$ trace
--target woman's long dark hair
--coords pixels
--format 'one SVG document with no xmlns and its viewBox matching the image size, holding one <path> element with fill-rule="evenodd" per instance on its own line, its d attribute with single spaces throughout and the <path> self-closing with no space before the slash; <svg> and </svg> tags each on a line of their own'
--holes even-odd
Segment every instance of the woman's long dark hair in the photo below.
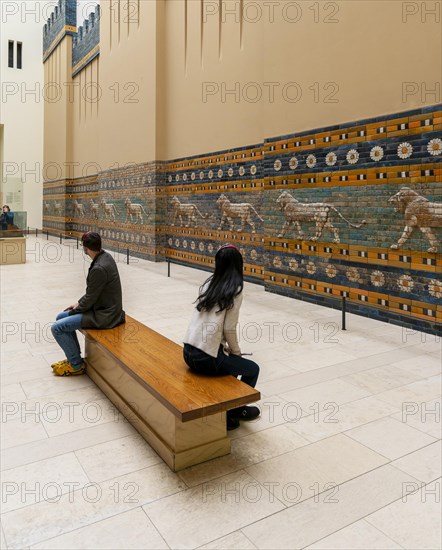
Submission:
<svg viewBox="0 0 442 550">
<path fill-rule="evenodd" d="M 213 307 L 218 306 L 218 312 L 232 308 L 235 296 L 239 295 L 243 289 L 244 284 L 243 279 L 243 259 L 241 254 L 237 248 L 232 245 L 225 245 L 217 251 L 215 258 L 215 270 L 213 275 L 207 279 L 205 283 L 200 288 L 200 294 L 197 300 L 197 307 L 198 311 L 210 311 Z"/>
</svg>

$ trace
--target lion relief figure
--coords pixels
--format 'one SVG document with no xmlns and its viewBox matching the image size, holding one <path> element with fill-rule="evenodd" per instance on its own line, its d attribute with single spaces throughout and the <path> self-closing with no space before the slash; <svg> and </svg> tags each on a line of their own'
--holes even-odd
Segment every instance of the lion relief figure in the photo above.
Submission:
<svg viewBox="0 0 442 550">
<path fill-rule="evenodd" d="M 95 203 L 93 199 L 90 199 L 89 203 L 91 214 L 94 219 L 98 219 L 99 217 L 99 209 L 100 205 L 99 203 Z"/>
<path fill-rule="evenodd" d="M 330 219 L 331 214 L 335 213 L 351 227 L 355 228 L 359 228 L 366 224 L 366 220 L 362 220 L 360 224 L 354 224 L 350 222 L 332 205 L 325 203 L 301 203 L 289 193 L 285 191 L 275 201 L 280 207 L 284 214 L 285 220 L 284 224 L 278 237 L 283 237 L 291 225 L 294 225 L 301 240 L 304 236 L 300 222 L 314 222 L 316 225 L 316 234 L 308 240 L 316 241 L 320 238 L 325 228 L 334 234 L 334 243 L 340 243 L 339 229 L 333 226 Z"/>
<path fill-rule="evenodd" d="M 125 198 L 126 218 L 124 223 L 127 223 L 129 218 L 131 223 L 136 223 L 138 220 L 141 224 L 145 224 L 144 223 L 143 213 L 148 219 L 149 215 L 145 209 L 143 205 L 139 203 L 132 203 L 129 197 Z"/>
<path fill-rule="evenodd" d="M 73 203 L 73 211 L 74 217 L 85 217 L 86 215 L 84 207 L 84 205 L 76 200 L 74 200 Z"/>
<path fill-rule="evenodd" d="M 116 217 L 119 213 L 116 207 L 113 203 L 107 203 L 104 198 L 102 198 L 99 204 L 99 205 L 103 211 L 105 216 L 105 220 L 111 221 L 115 221 Z"/>
<path fill-rule="evenodd" d="M 187 218 L 187 221 L 185 223 L 185 227 L 189 227 L 193 223 L 195 228 L 197 225 L 197 214 L 201 219 L 205 219 L 207 216 L 201 213 L 196 205 L 192 203 L 185 204 L 181 203 L 178 197 L 174 196 L 171 200 L 173 211 L 173 217 L 171 225 L 174 226 L 178 217 L 180 226 L 183 226 L 183 218 Z"/>
<path fill-rule="evenodd" d="M 241 222 L 241 227 L 236 231 L 241 232 L 244 230 L 246 222 L 252 227 L 252 233 L 256 232 L 254 223 L 252 219 L 252 212 L 259 221 L 265 221 L 259 215 L 255 208 L 249 203 L 240 203 L 234 204 L 223 194 L 216 200 L 221 210 L 222 214 L 220 225 L 218 229 L 221 230 L 226 220 L 229 224 L 230 231 L 234 231 L 233 226 L 234 225 L 233 220 L 239 218 Z"/>
<path fill-rule="evenodd" d="M 405 243 L 411 235 L 415 228 L 418 228 L 426 237 L 431 245 L 427 252 L 437 252 L 438 246 L 438 241 L 431 228 L 442 227 L 442 203 L 435 202 L 431 202 L 427 199 L 408 187 L 402 187 L 399 192 L 389 199 L 388 203 L 394 207 L 395 211 L 403 213 L 405 221 L 405 227 L 401 236 L 396 244 L 391 245 L 391 249 L 397 249 Z"/>
</svg>

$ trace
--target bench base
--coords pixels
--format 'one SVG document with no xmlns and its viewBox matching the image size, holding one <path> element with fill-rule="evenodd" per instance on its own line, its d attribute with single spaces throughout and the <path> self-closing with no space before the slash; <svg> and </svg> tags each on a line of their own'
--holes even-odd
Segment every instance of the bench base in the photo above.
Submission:
<svg viewBox="0 0 442 550">
<path fill-rule="evenodd" d="M 179 419 L 140 384 L 115 357 L 86 334 L 86 352 L 87 374 L 150 445 L 161 457 L 174 472 L 230 453 L 230 440 L 227 436 L 226 423 L 226 413 L 222 412 L 194 420 L 183 422 Z"/>
</svg>

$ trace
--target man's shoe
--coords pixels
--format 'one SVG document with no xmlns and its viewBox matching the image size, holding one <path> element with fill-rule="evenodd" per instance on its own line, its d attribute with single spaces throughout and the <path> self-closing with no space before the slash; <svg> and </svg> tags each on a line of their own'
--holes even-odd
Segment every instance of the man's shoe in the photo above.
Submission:
<svg viewBox="0 0 442 550">
<path fill-rule="evenodd" d="M 231 431 L 238 428 L 240 425 L 239 421 L 238 419 L 233 417 L 228 414 L 227 417 L 226 422 L 227 420 L 227 430 L 230 431 Z"/>
<path fill-rule="evenodd" d="M 59 367 L 65 366 L 70 364 L 68 360 L 66 359 L 65 359 L 51 365 L 51 368 L 54 369 L 58 368 Z"/>
<path fill-rule="evenodd" d="M 260 409 L 255 406 L 244 406 L 236 408 L 229 411 L 232 417 L 236 419 L 241 420 L 248 421 L 253 420 L 260 416 Z"/>
<path fill-rule="evenodd" d="M 85 373 L 86 369 L 86 364 L 82 361 L 81 367 L 75 370 L 69 362 L 67 364 L 61 365 L 60 365 L 53 370 L 54 374 L 57 376 L 70 376 L 81 375 Z"/>
</svg>

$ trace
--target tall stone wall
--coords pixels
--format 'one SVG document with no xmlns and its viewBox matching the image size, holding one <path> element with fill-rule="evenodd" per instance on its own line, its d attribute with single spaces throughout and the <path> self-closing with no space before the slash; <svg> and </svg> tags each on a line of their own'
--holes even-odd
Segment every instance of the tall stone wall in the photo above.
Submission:
<svg viewBox="0 0 442 550">
<path fill-rule="evenodd" d="M 246 126 L 247 116 L 231 121 L 232 112 L 250 113 L 251 103 L 224 111 L 230 123 L 221 128 L 219 118 L 221 110 L 189 94 L 202 70 L 206 80 L 214 64 L 189 63 L 185 73 L 173 47 L 178 44 L 183 20 L 193 25 L 196 19 L 187 17 L 180 2 L 133 3 L 135 17 L 118 10 L 127 3 L 103 4 L 102 41 L 100 55 L 100 12 L 97 7 L 76 33 L 74 21 L 75 0 L 61 0 L 44 31 L 45 79 L 73 89 L 73 100 L 66 97 L 63 104 L 47 105 L 45 160 L 63 166 L 81 165 L 72 174 L 62 169 L 56 179 L 44 182 L 44 229 L 77 237 L 89 229 L 100 231 L 106 247 L 156 261 L 167 259 L 202 269 L 212 269 L 215 250 L 224 242 L 234 242 L 244 255 L 246 279 L 263 285 L 269 291 L 337 308 L 345 296 L 349 311 L 433 333 L 441 332 L 442 308 L 441 208 L 442 112 L 441 104 L 387 114 L 353 122 L 344 119 L 335 125 L 317 128 L 318 111 L 308 110 L 293 129 L 305 128 L 305 114 L 312 120 L 312 129 L 272 138 L 270 128 L 286 127 L 295 115 L 294 104 L 253 108 L 253 125 L 258 141 L 238 142 L 239 127 Z M 92 87 L 107 93 L 113 69 L 120 76 L 118 100 L 86 101 L 84 92 Z M 263 24 L 269 40 L 288 32 L 285 23 L 271 30 Z M 213 46 L 214 25 L 201 46 L 207 53 Z M 219 75 L 230 75 L 234 66 L 218 66 Z M 179 150 L 199 153 L 181 158 L 170 158 Z M 247 58 L 257 76 L 264 65 Z M 258 34 L 249 34 L 249 54 L 252 49 Z M 222 150 L 212 151 L 213 143 L 228 144 Z M 197 151 L 207 135 L 208 150 Z M 69 39 L 59 43 L 68 32 L 74 35 L 73 45 Z M 224 27 L 236 37 L 237 26 Z M 289 74 L 288 64 L 281 63 L 281 72 Z M 342 114 L 350 106 L 333 106 Z M 266 50 L 274 52 L 275 44 L 269 41 Z M 190 61 L 196 49 L 184 52 Z M 189 107 L 190 124 L 183 112 Z M 286 122 L 282 126 L 274 125 L 276 119 Z M 233 60 L 241 54 L 232 49 Z M 91 164 L 98 173 L 89 173 Z"/>
</svg>

